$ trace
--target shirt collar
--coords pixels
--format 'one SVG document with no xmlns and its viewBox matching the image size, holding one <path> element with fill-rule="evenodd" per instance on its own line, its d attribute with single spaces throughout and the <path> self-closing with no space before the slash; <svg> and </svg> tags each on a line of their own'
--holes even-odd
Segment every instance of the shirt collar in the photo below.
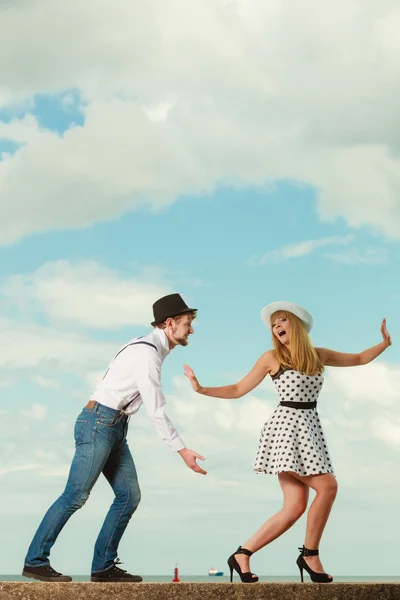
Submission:
<svg viewBox="0 0 400 600">
<path fill-rule="evenodd" d="M 163 330 L 158 328 L 154 328 L 153 334 L 159 339 L 161 346 L 161 353 L 163 357 L 163 358 L 169 354 L 170 350 L 167 336 Z"/>
</svg>

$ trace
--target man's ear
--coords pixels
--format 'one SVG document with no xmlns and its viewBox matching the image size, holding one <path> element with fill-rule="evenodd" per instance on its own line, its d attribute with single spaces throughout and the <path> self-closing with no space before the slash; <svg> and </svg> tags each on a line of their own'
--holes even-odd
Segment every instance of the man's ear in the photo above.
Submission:
<svg viewBox="0 0 400 600">
<path fill-rule="evenodd" d="M 170 316 L 169 318 L 167 318 L 165 322 L 166 326 L 170 328 L 173 324 L 173 320 Z"/>
</svg>

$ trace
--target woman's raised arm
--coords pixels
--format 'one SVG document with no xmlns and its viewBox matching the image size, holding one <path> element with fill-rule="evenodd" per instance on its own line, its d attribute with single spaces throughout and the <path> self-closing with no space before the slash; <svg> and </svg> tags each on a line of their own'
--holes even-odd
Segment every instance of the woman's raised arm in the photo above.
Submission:
<svg viewBox="0 0 400 600">
<path fill-rule="evenodd" d="M 386 328 L 386 319 L 383 319 L 381 326 L 381 333 L 383 338 L 382 342 L 359 353 L 343 353 L 324 348 L 316 348 L 317 351 L 323 364 L 327 366 L 343 367 L 365 365 L 372 361 L 391 345 L 391 338 Z"/>
</svg>

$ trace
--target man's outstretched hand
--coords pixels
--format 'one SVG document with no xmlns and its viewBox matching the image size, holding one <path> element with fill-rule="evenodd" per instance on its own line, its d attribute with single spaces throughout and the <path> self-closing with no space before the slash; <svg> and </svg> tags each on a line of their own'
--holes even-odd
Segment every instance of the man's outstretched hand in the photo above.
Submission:
<svg viewBox="0 0 400 600">
<path fill-rule="evenodd" d="M 205 475 L 208 473 L 197 464 L 196 459 L 205 460 L 205 458 L 194 451 L 187 448 L 183 448 L 179 453 L 186 464 L 189 468 L 198 473 Z"/>
</svg>

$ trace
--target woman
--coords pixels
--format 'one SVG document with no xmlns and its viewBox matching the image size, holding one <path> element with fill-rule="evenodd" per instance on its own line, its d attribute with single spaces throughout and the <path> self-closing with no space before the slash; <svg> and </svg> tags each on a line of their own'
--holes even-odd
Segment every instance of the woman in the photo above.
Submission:
<svg viewBox="0 0 400 600">
<path fill-rule="evenodd" d="M 258 360 L 251 371 L 237 384 L 211 388 L 201 386 L 190 366 L 184 365 L 185 374 L 189 379 L 194 390 L 204 395 L 222 398 L 239 398 L 253 390 L 268 374 L 272 377 L 280 398 L 280 404 L 262 429 L 259 447 L 254 469 L 258 472 L 277 475 L 283 492 L 283 508 L 264 523 L 256 533 L 228 559 L 232 582 L 233 570 L 237 571 L 243 583 L 253 583 L 258 581 L 258 576 L 250 572 L 249 557 L 288 530 L 306 510 L 310 487 L 316 494 L 308 512 L 305 541 L 296 562 L 303 582 L 303 569 L 308 572 L 312 581 L 323 583 L 332 581 L 333 577 L 325 573 L 319 557 L 319 544 L 337 493 L 337 484 L 328 450 L 316 408 L 318 396 L 323 384 L 322 374 L 325 366 L 345 367 L 367 364 L 381 354 L 391 343 L 384 318 L 381 325 L 382 342 L 357 354 L 340 353 L 324 348 L 313 348 L 308 335 L 314 322 L 311 316 L 304 308 L 289 302 L 275 302 L 264 307 L 260 315 L 266 326 L 271 329 L 274 349 L 266 352 Z"/>
</svg>

